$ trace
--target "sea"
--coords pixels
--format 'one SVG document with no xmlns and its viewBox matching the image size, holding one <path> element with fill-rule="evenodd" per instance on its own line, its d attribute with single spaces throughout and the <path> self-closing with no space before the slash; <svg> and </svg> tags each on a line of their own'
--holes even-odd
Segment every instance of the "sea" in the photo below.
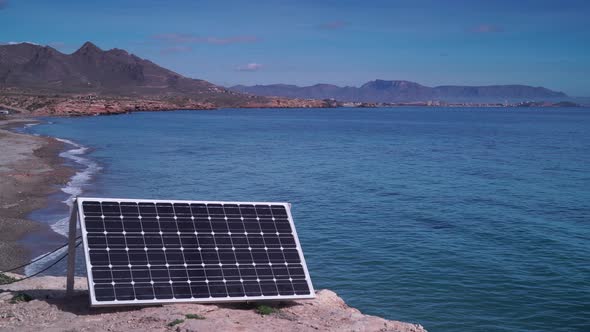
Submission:
<svg viewBox="0 0 590 332">
<path fill-rule="evenodd" d="M 34 218 L 51 224 L 58 233 L 66 234 L 68 206 L 74 196 L 237 201 L 284 201 L 292 203 L 292 212 L 315 289 L 331 288 L 349 304 L 366 314 L 421 324 L 430 331 L 590 331 L 590 109 L 578 108 L 397 108 L 279 109 L 227 109 L 211 111 L 144 112 L 113 116 L 44 119 L 44 123 L 24 129 L 28 132 L 63 139 L 68 149 L 61 155 L 79 172 L 53 199 L 56 204 L 32 214 Z"/>
</svg>

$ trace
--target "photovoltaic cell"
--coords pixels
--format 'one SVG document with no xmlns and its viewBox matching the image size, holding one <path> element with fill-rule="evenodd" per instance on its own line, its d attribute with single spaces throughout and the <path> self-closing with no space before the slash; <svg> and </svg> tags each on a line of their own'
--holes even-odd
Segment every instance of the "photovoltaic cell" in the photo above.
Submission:
<svg viewBox="0 0 590 332">
<path fill-rule="evenodd" d="M 78 198 L 78 208 L 85 251 L 92 305 L 135 304 L 161 302 L 206 302 L 314 298 L 314 292 L 287 203 L 204 202 L 198 201 L 158 201 L 96 198 Z"/>
</svg>

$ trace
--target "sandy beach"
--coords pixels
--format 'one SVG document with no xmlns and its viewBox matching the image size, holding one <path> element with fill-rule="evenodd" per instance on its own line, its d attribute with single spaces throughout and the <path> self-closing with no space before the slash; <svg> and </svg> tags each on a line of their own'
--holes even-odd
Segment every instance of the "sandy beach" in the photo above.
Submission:
<svg viewBox="0 0 590 332">
<path fill-rule="evenodd" d="M 64 149 L 63 143 L 51 138 L 33 136 L 13 132 L 9 129 L 38 121 L 26 119 L 13 119 L 9 120 L 0 120 L 0 253 L 0 270 L 8 269 L 21 264 L 31 259 L 31 251 L 21 242 L 27 235 L 34 234 L 50 237 L 58 236 L 47 225 L 32 221 L 26 218 L 32 211 L 46 206 L 48 197 L 53 192 L 57 191 L 73 174 L 73 170 L 64 166 L 62 158 L 57 155 Z"/>
</svg>

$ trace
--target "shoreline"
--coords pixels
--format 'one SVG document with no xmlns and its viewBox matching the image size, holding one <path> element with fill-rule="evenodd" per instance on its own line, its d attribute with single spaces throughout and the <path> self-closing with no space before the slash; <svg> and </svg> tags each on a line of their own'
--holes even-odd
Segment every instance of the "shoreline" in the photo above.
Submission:
<svg viewBox="0 0 590 332">
<path fill-rule="evenodd" d="M 59 155 L 65 150 L 66 144 L 50 137 L 44 137 L 14 132 L 12 128 L 39 122 L 35 119 L 22 118 L 18 119 L 0 120 L 0 177 L 0 252 L 0 271 L 18 266 L 28 262 L 38 253 L 42 253 L 51 247 L 53 243 L 60 243 L 64 240 L 63 236 L 55 232 L 49 224 L 32 220 L 29 215 L 34 211 L 47 207 L 51 195 L 59 191 L 76 173 L 75 169 L 65 165 L 65 159 Z M 20 268 L 14 272 L 24 273 L 24 269 Z M 34 240 L 27 241 L 27 237 Z"/>
</svg>

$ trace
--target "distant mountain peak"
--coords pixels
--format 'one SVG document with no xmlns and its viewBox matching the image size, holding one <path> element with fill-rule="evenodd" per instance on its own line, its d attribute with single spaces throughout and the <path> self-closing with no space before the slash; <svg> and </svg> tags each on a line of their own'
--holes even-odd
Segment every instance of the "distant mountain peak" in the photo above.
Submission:
<svg viewBox="0 0 590 332">
<path fill-rule="evenodd" d="M 313 87 L 322 88 L 338 88 L 338 86 L 330 84 L 320 83 L 313 85 Z"/>
<path fill-rule="evenodd" d="M 97 46 L 91 42 L 87 41 L 73 54 L 92 54 L 101 53 L 104 51 Z"/>
<path fill-rule="evenodd" d="M 81 49 L 93 49 L 101 51 L 101 50 L 98 46 L 93 43 L 89 41 L 86 41 L 81 47 Z"/>
<path fill-rule="evenodd" d="M 372 88 L 381 90 L 393 88 L 423 87 L 423 86 L 417 83 L 409 81 L 403 80 L 391 80 L 375 79 L 377 80 L 370 81 L 362 85 L 361 88 Z"/>
</svg>

